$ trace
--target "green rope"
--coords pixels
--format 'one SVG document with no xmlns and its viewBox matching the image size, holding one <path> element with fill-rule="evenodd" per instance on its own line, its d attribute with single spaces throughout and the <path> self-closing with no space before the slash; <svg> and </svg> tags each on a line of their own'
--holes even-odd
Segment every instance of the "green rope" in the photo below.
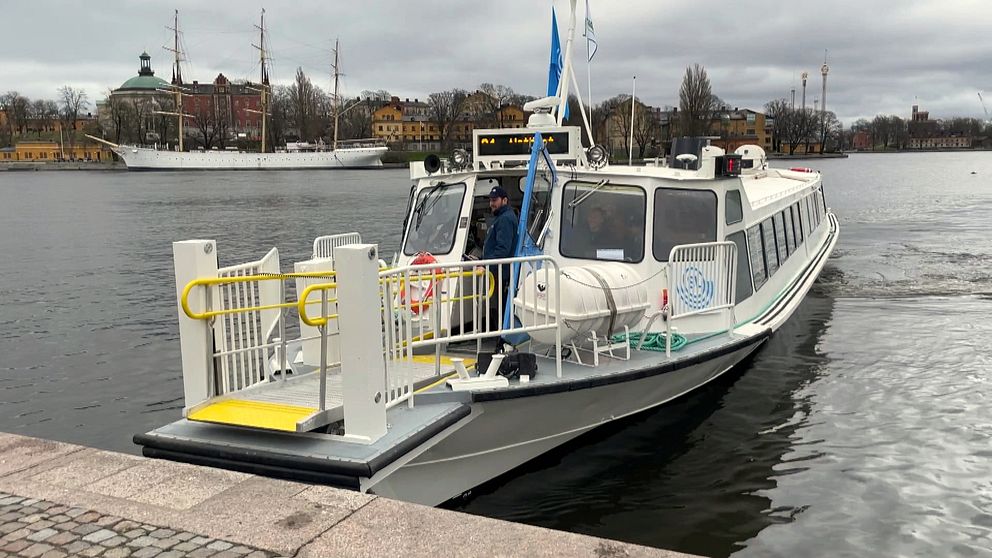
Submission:
<svg viewBox="0 0 992 558">
<path fill-rule="evenodd" d="M 641 346 L 641 350 L 659 351 L 663 353 L 666 349 L 666 338 L 665 333 L 651 333 L 631 332 L 628 337 L 624 334 L 619 334 L 615 335 L 611 338 L 611 342 L 628 342 L 630 346 L 636 348 L 643 335 L 644 341 Z M 672 334 L 671 351 L 678 351 L 688 344 L 688 340 L 683 335 L 676 333 Z"/>
</svg>

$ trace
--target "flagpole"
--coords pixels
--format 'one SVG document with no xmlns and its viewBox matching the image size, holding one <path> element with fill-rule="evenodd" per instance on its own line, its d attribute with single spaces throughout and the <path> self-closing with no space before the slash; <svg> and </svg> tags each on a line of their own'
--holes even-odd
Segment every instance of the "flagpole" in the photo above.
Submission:
<svg viewBox="0 0 992 558">
<path fill-rule="evenodd" d="M 587 39 L 586 43 L 587 57 L 587 97 L 589 104 L 589 110 L 591 114 L 593 108 L 593 104 L 591 92 L 591 61 L 589 57 L 589 42 Z M 591 125 L 589 131 L 590 138 L 594 137 Z"/>
<path fill-rule="evenodd" d="M 630 135 L 628 157 L 628 166 L 632 165 L 633 136 L 634 128 L 634 113 L 636 94 L 636 75 L 633 75 L 633 81 L 631 103 Z"/>
</svg>

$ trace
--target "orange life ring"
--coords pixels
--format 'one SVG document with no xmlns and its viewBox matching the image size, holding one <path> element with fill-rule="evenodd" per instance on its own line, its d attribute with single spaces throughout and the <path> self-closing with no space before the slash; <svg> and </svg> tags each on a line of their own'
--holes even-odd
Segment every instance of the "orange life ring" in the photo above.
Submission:
<svg viewBox="0 0 992 558">
<path fill-rule="evenodd" d="M 436 276 L 442 274 L 442 270 L 439 267 L 432 271 L 432 279 L 426 281 L 426 288 L 423 287 L 424 280 L 418 280 L 416 289 L 421 290 L 420 297 L 414 291 L 414 286 L 411 281 L 409 298 L 411 311 L 414 315 L 418 315 L 430 306 L 434 293 L 437 282 Z M 437 263 L 437 259 L 433 255 L 428 252 L 419 252 L 415 256 L 410 265 L 417 265 Z M 399 298 L 400 304 L 405 307 L 407 303 L 407 285 L 402 285 L 400 289 Z"/>
</svg>

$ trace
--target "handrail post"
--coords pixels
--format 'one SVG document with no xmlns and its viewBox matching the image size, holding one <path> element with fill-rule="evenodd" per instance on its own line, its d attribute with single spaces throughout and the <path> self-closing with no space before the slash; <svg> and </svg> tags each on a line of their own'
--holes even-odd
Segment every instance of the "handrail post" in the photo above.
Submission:
<svg viewBox="0 0 992 558">
<path fill-rule="evenodd" d="M 317 327 L 320 335 L 320 357 L 319 380 L 319 398 L 318 407 L 320 411 L 325 410 L 326 388 L 327 360 L 328 357 L 327 352 L 328 343 L 327 334 L 328 327 L 327 308 L 327 289 L 321 289 L 321 317 L 323 324 Z"/>
<path fill-rule="evenodd" d="M 186 315 L 180 302 L 184 290 L 187 284 L 199 278 L 216 278 L 219 270 L 215 240 L 188 240 L 173 243 L 177 303 L 183 376 L 184 404 L 184 416 L 190 408 L 208 399 L 213 395 L 211 383 L 214 372 L 214 363 L 213 354 L 214 348 L 211 321 L 193 319 Z M 191 308 L 208 309 L 212 289 L 208 287 L 194 289 L 189 296 Z"/>
<path fill-rule="evenodd" d="M 286 381 L 288 363 L 286 331 L 285 325 L 287 309 L 283 307 L 280 311 L 279 320 L 280 352 L 280 358 L 281 380 Z M 285 280 L 280 278 L 280 303 L 286 303 Z"/>
<path fill-rule="evenodd" d="M 378 248 L 372 244 L 353 244 L 335 248 L 335 265 L 337 276 L 338 319 L 349 327 L 339 328 L 341 351 L 341 370 L 345 436 L 359 442 L 372 443 L 386 433 L 386 388 L 385 381 L 386 367 L 382 335 L 382 315 L 379 310 L 381 303 L 378 276 Z"/>
</svg>

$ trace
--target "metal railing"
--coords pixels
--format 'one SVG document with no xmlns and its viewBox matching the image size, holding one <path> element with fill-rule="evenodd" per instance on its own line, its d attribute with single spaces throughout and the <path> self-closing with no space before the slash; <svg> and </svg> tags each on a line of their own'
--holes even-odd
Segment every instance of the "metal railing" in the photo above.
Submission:
<svg viewBox="0 0 992 558">
<path fill-rule="evenodd" d="M 313 242 L 312 259 L 325 258 L 333 258 L 334 249 L 338 247 L 350 244 L 359 244 L 362 242 L 360 233 L 356 232 L 344 233 L 317 237 Z"/>
<path fill-rule="evenodd" d="M 262 260 L 219 269 L 217 277 L 198 278 L 185 286 L 180 298 L 180 305 L 188 318 L 210 322 L 213 329 L 213 358 L 215 371 L 212 390 L 215 395 L 222 395 L 250 387 L 267 379 L 267 366 L 272 353 L 278 352 L 280 371 L 288 370 L 287 354 L 286 311 L 300 306 L 298 301 L 286 301 L 285 281 L 303 278 L 328 280 L 335 278 L 335 272 L 295 273 L 279 273 L 278 268 L 278 253 L 274 248 Z M 189 300 L 195 289 L 201 287 L 208 290 L 207 307 L 201 310 L 192 308 Z M 284 371 L 280 378 L 287 378 Z"/>
<path fill-rule="evenodd" d="M 441 352 L 445 344 L 476 341 L 476 351 L 482 352 L 482 340 L 543 332 L 553 332 L 556 361 L 556 375 L 561 376 L 560 300 L 557 295 L 559 276 L 557 264 L 548 256 L 533 256 L 491 260 L 411 265 L 380 272 L 387 378 L 387 407 L 407 400 L 412 407 L 413 381 L 409 367 L 402 364 L 410 361 L 415 353 L 426 348 L 433 348 L 436 374 L 440 374 Z M 554 297 L 546 296 L 548 283 L 554 283 Z M 517 284 L 513 298 L 504 285 Z"/>
<path fill-rule="evenodd" d="M 671 250 L 668 262 L 668 276 L 670 284 L 672 319 L 680 318 L 727 309 L 732 309 L 735 303 L 736 267 L 736 243 L 728 241 L 718 242 L 678 245 Z"/>
</svg>

